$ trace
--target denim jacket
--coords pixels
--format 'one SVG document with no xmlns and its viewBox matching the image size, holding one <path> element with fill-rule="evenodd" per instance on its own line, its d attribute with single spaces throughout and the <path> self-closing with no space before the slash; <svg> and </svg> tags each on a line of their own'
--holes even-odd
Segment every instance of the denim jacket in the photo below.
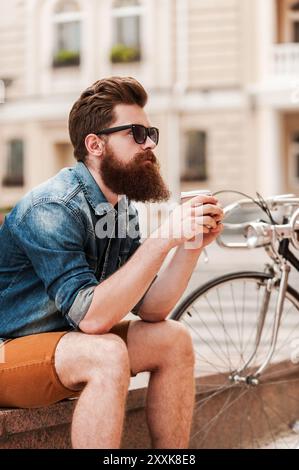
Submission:
<svg viewBox="0 0 299 470">
<path fill-rule="evenodd" d="M 74 167 L 62 169 L 57 175 L 35 188 L 24 196 L 5 219 L 0 231 L 0 338 L 11 338 L 49 331 L 67 330 L 76 328 L 86 313 L 91 303 L 95 287 L 112 274 L 129 259 L 140 245 L 140 238 L 137 208 L 124 196 L 114 208 L 107 200 L 84 163 L 79 161 Z M 144 295 L 132 310 L 136 315 L 144 297 Z M 111 293 L 117 303 L 117 292 Z"/>
</svg>

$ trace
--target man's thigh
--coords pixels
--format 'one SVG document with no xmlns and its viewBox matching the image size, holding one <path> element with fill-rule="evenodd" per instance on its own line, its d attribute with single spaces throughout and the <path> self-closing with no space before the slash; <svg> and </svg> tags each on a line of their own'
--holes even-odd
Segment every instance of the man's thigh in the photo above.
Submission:
<svg viewBox="0 0 299 470">
<path fill-rule="evenodd" d="M 57 376 L 54 365 L 54 354 L 57 344 L 67 332 L 49 332 L 39 334 L 26 336 L 10 340 L 4 343 L 2 347 L 2 354 L 4 361 L 0 363 L 0 407 L 22 407 L 27 408 L 45 406 L 68 397 L 72 397 L 74 392 L 66 389 L 60 382 Z"/>
<path fill-rule="evenodd" d="M 73 388 L 69 387 L 61 381 L 60 377 L 56 370 L 55 355 L 58 348 L 67 338 L 70 339 L 69 356 L 69 360 L 68 367 L 75 362 L 79 353 L 78 342 L 71 339 L 75 336 L 83 339 L 84 336 L 92 336 L 68 331 L 62 331 L 58 332 L 50 332 L 26 336 L 6 341 L 1 347 L 0 378 L 0 407 L 17 407 L 28 408 L 46 406 L 67 398 L 77 397 L 82 387 Z M 111 329 L 109 333 L 111 337 L 115 338 L 115 334 L 119 337 L 126 343 L 128 330 L 130 321 L 122 321 Z"/>
</svg>

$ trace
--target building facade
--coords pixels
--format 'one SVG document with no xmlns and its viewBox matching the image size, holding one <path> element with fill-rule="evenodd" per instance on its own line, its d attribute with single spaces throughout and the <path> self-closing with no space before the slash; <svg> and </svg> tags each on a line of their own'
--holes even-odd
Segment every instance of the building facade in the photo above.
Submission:
<svg viewBox="0 0 299 470">
<path fill-rule="evenodd" d="M 266 195 L 284 192 L 299 192 L 299 77 L 299 2 L 286 0 L 11 0 L 0 0 L 3 13 L 0 21 L 0 207 L 12 206 L 27 191 L 56 173 L 60 168 L 74 164 L 67 128 L 68 112 L 81 91 L 99 78 L 114 75 L 130 75 L 140 80 L 149 93 L 148 113 L 153 124 L 160 128 L 161 138 L 157 153 L 163 172 L 175 197 L 183 190 L 208 187 L 212 190 L 235 189 L 255 194 L 256 189 Z"/>
</svg>

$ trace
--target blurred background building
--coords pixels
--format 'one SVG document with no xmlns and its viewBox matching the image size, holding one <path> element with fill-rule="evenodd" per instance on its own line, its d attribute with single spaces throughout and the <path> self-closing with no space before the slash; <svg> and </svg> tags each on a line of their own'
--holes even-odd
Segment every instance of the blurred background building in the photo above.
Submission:
<svg viewBox="0 0 299 470">
<path fill-rule="evenodd" d="M 64 167 L 75 164 L 67 128 L 68 112 L 82 90 L 98 79 L 113 75 L 129 75 L 138 78 L 148 91 L 150 99 L 147 108 L 152 124 L 160 128 L 161 138 L 157 152 L 163 173 L 175 195 L 182 190 L 198 188 L 243 190 L 252 194 L 258 189 L 264 195 L 286 192 L 299 193 L 299 1 L 280 0 L 11 0 L 0 0 L 0 207 L 13 206 L 23 194 Z"/>
</svg>

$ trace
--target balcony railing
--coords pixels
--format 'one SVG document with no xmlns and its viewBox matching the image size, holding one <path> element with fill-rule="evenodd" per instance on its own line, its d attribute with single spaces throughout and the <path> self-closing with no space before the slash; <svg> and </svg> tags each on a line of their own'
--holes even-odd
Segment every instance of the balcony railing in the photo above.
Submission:
<svg viewBox="0 0 299 470">
<path fill-rule="evenodd" d="M 271 74 L 278 79 L 284 79 L 297 78 L 298 80 L 299 74 L 299 44 L 291 43 L 286 43 L 282 44 L 277 44 L 274 46 L 272 55 Z"/>
</svg>

